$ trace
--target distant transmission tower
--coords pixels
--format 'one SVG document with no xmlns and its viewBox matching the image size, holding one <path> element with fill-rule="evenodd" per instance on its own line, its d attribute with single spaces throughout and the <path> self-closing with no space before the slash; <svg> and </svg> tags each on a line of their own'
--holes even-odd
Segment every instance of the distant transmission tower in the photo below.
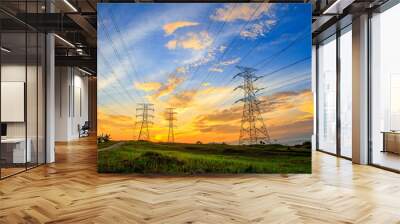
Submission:
<svg viewBox="0 0 400 224">
<path fill-rule="evenodd" d="M 241 66 L 237 66 L 237 68 L 242 71 L 236 75 L 232 78 L 243 77 L 243 85 L 238 86 L 233 90 L 243 89 L 244 93 L 244 97 L 236 101 L 235 103 L 239 102 L 243 102 L 243 110 L 242 114 L 241 127 L 239 139 L 239 144 L 260 144 L 271 143 L 269 133 L 263 120 L 259 106 L 262 101 L 258 100 L 256 95 L 261 89 L 255 87 L 254 83 L 262 77 L 255 75 L 255 69 Z"/>
<path fill-rule="evenodd" d="M 143 140 L 150 141 L 149 124 L 150 124 L 154 123 L 151 120 L 153 117 L 152 113 L 154 112 L 153 104 L 138 104 L 138 108 L 136 110 L 136 116 L 137 120 L 141 119 L 135 123 L 140 124 L 140 129 L 138 137 L 138 140 Z"/>
<path fill-rule="evenodd" d="M 173 123 L 175 119 L 176 121 L 176 116 L 175 118 L 176 112 L 174 112 L 174 110 L 176 108 L 167 108 L 166 111 L 166 118 L 169 122 L 169 127 L 168 138 L 168 142 L 170 143 L 174 143 L 174 125 Z"/>
</svg>

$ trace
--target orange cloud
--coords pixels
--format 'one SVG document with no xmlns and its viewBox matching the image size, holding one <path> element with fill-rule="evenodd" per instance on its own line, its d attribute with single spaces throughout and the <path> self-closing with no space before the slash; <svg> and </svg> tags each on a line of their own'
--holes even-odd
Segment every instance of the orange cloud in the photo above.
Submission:
<svg viewBox="0 0 400 224">
<path fill-rule="evenodd" d="M 196 33 L 190 32 L 185 35 L 182 37 L 177 39 L 171 40 L 165 45 L 167 48 L 172 50 L 178 48 L 198 50 L 201 50 L 206 48 L 210 46 L 213 42 L 213 40 L 206 31 L 201 31 L 203 32 Z"/>
<path fill-rule="evenodd" d="M 216 11 L 212 16 L 211 14 L 211 19 L 218 21 L 224 21 L 231 22 L 237 20 L 252 21 L 258 19 L 263 15 L 267 13 L 270 9 L 270 4 L 266 3 L 252 3 L 248 4 L 237 4 L 239 5 L 231 4 L 227 4 L 223 7 L 216 10 Z M 258 4 L 262 4 L 261 6 Z"/>
<path fill-rule="evenodd" d="M 169 49 L 175 49 L 177 46 L 177 40 L 170 40 L 165 46 Z"/>
<path fill-rule="evenodd" d="M 110 114 L 105 111 L 100 107 L 97 114 L 98 118 L 98 135 L 103 134 L 110 134 L 111 138 L 115 140 L 134 139 L 135 137 L 135 120 L 133 116 L 119 115 Z"/>
<path fill-rule="evenodd" d="M 179 67 L 177 67 L 176 70 L 177 73 L 186 73 L 187 72 L 187 68 L 183 66 Z"/>
<path fill-rule="evenodd" d="M 199 24 L 200 23 L 195 22 L 185 21 L 178 21 L 170 23 L 164 25 L 163 28 L 164 31 L 166 35 L 170 35 L 176 31 L 178 29 L 185 27 L 191 26 L 195 26 Z"/>
<path fill-rule="evenodd" d="M 264 121 L 270 133 L 271 139 L 281 139 L 303 137 L 311 136 L 312 131 L 313 113 L 313 100 L 311 91 L 292 92 L 283 92 L 274 94 L 274 95 L 263 97 L 264 103 L 260 105 L 260 107 Z M 221 136 L 219 141 L 234 142 L 238 140 L 238 135 L 240 128 L 242 116 L 242 105 L 238 104 L 226 109 L 219 110 L 215 110 L 209 113 L 199 115 L 193 119 L 193 123 L 196 128 L 195 129 L 200 131 L 199 136 L 207 135 L 214 135 Z"/>
<path fill-rule="evenodd" d="M 237 143 L 241 124 L 243 105 L 239 103 L 225 108 L 219 108 L 220 104 L 232 90 L 229 87 L 223 88 L 202 88 L 198 90 L 189 90 L 177 93 L 171 94 L 165 99 L 154 100 L 155 108 L 154 126 L 150 127 L 151 140 L 156 141 L 166 141 L 168 134 L 168 123 L 165 118 L 165 108 L 170 107 L 176 107 L 175 138 L 177 142 L 184 142 L 193 143 L 197 141 L 202 141 L 203 143 L 214 142 L 218 142 Z M 313 94 L 308 90 L 295 92 L 280 92 L 272 95 L 261 97 L 265 102 L 260 105 L 264 121 L 269 131 L 271 139 L 285 140 L 286 139 L 305 139 L 311 136 L 312 131 L 313 113 Z M 109 115 L 99 108 L 99 133 L 109 133 L 113 139 L 129 139 L 136 138 L 139 130 L 135 125 L 135 116 Z M 171 92 L 171 88 L 167 87 L 178 77 L 172 75 L 168 82 L 159 89 L 164 89 L 164 91 Z"/>
<path fill-rule="evenodd" d="M 172 95 L 169 99 L 167 103 L 173 107 L 185 107 L 191 103 L 193 99 L 196 94 L 196 91 L 192 90 L 187 90 L 189 91 L 180 92 L 182 93 Z"/>
<path fill-rule="evenodd" d="M 136 89 L 142 90 L 145 91 L 152 91 L 160 89 L 160 88 L 162 84 L 158 82 L 148 82 L 140 83 L 136 82 L 134 85 Z"/>
<path fill-rule="evenodd" d="M 170 75 L 170 76 L 168 79 L 167 83 L 161 85 L 154 94 L 151 95 L 152 98 L 155 99 L 165 95 L 167 95 L 173 92 L 177 86 L 178 86 L 186 79 L 183 77 L 179 77 L 175 75 Z"/>
</svg>

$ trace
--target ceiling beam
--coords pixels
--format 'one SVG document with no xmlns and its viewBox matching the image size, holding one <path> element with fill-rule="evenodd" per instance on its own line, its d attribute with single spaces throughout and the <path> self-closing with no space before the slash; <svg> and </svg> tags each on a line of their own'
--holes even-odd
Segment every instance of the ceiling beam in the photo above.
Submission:
<svg viewBox="0 0 400 224">
<path fill-rule="evenodd" d="M 96 71 L 97 69 L 97 61 L 96 57 L 86 56 L 55 56 L 55 65 L 58 66 L 65 66 L 82 67 L 86 67 L 93 71 Z"/>
<path fill-rule="evenodd" d="M 83 29 L 90 37 L 95 38 L 97 37 L 97 32 L 96 28 L 93 27 L 87 20 L 87 19 L 80 14 L 75 14 L 76 13 L 72 14 L 67 14 L 67 16 Z"/>
</svg>

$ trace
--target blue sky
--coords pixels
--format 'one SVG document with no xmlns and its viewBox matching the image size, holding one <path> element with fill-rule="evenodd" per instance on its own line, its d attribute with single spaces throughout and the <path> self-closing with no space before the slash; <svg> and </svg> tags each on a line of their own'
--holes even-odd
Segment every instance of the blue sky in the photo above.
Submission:
<svg viewBox="0 0 400 224">
<path fill-rule="evenodd" d="M 311 9 L 309 4 L 277 4 L 239 3 L 235 4 L 221 3 L 199 4 L 98 4 L 98 71 L 99 107 L 103 113 L 125 116 L 134 116 L 136 103 L 148 102 L 156 104 L 159 112 L 170 106 L 176 107 L 186 122 L 195 122 L 198 117 L 203 115 L 198 111 L 213 111 L 231 109 L 233 102 L 241 98 L 242 92 L 231 90 L 243 80 L 231 78 L 238 72 L 237 65 L 255 67 L 258 75 L 267 74 L 302 59 L 306 59 L 287 69 L 268 75 L 257 82 L 257 86 L 266 88 L 259 97 L 274 97 L 281 93 L 292 92 L 301 93 L 311 89 L 311 61 L 307 58 L 311 56 Z"/>
</svg>

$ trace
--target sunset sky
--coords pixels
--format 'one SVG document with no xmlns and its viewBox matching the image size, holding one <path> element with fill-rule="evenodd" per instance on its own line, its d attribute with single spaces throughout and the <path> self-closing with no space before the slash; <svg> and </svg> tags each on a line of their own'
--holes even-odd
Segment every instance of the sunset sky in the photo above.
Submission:
<svg viewBox="0 0 400 224">
<path fill-rule="evenodd" d="M 176 107 L 175 142 L 224 142 L 237 144 L 238 140 L 242 113 L 242 103 L 233 103 L 243 96 L 243 90 L 232 90 L 244 81 L 239 78 L 231 80 L 239 71 L 235 66 L 247 66 L 257 68 L 256 74 L 266 76 L 257 81 L 257 87 L 265 89 L 260 92 L 260 99 L 265 101 L 261 105 L 264 121 L 270 133 L 271 138 L 283 143 L 300 142 L 311 138 L 312 129 L 313 97 L 311 91 L 311 22 L 311 9 L 309 4 L 269 4 L 265 3 L 203 4 L 98 4 L 98 133 L 108 133 L 115 140 L 136 139 L 139 130 L 135 128 L 137 103 L 153 103 L 155 111 L 150 133 L 152 141 L 167 141 L 168 131 L 168 122 L 165 118 L 165 108 Z"/>
</svg>

